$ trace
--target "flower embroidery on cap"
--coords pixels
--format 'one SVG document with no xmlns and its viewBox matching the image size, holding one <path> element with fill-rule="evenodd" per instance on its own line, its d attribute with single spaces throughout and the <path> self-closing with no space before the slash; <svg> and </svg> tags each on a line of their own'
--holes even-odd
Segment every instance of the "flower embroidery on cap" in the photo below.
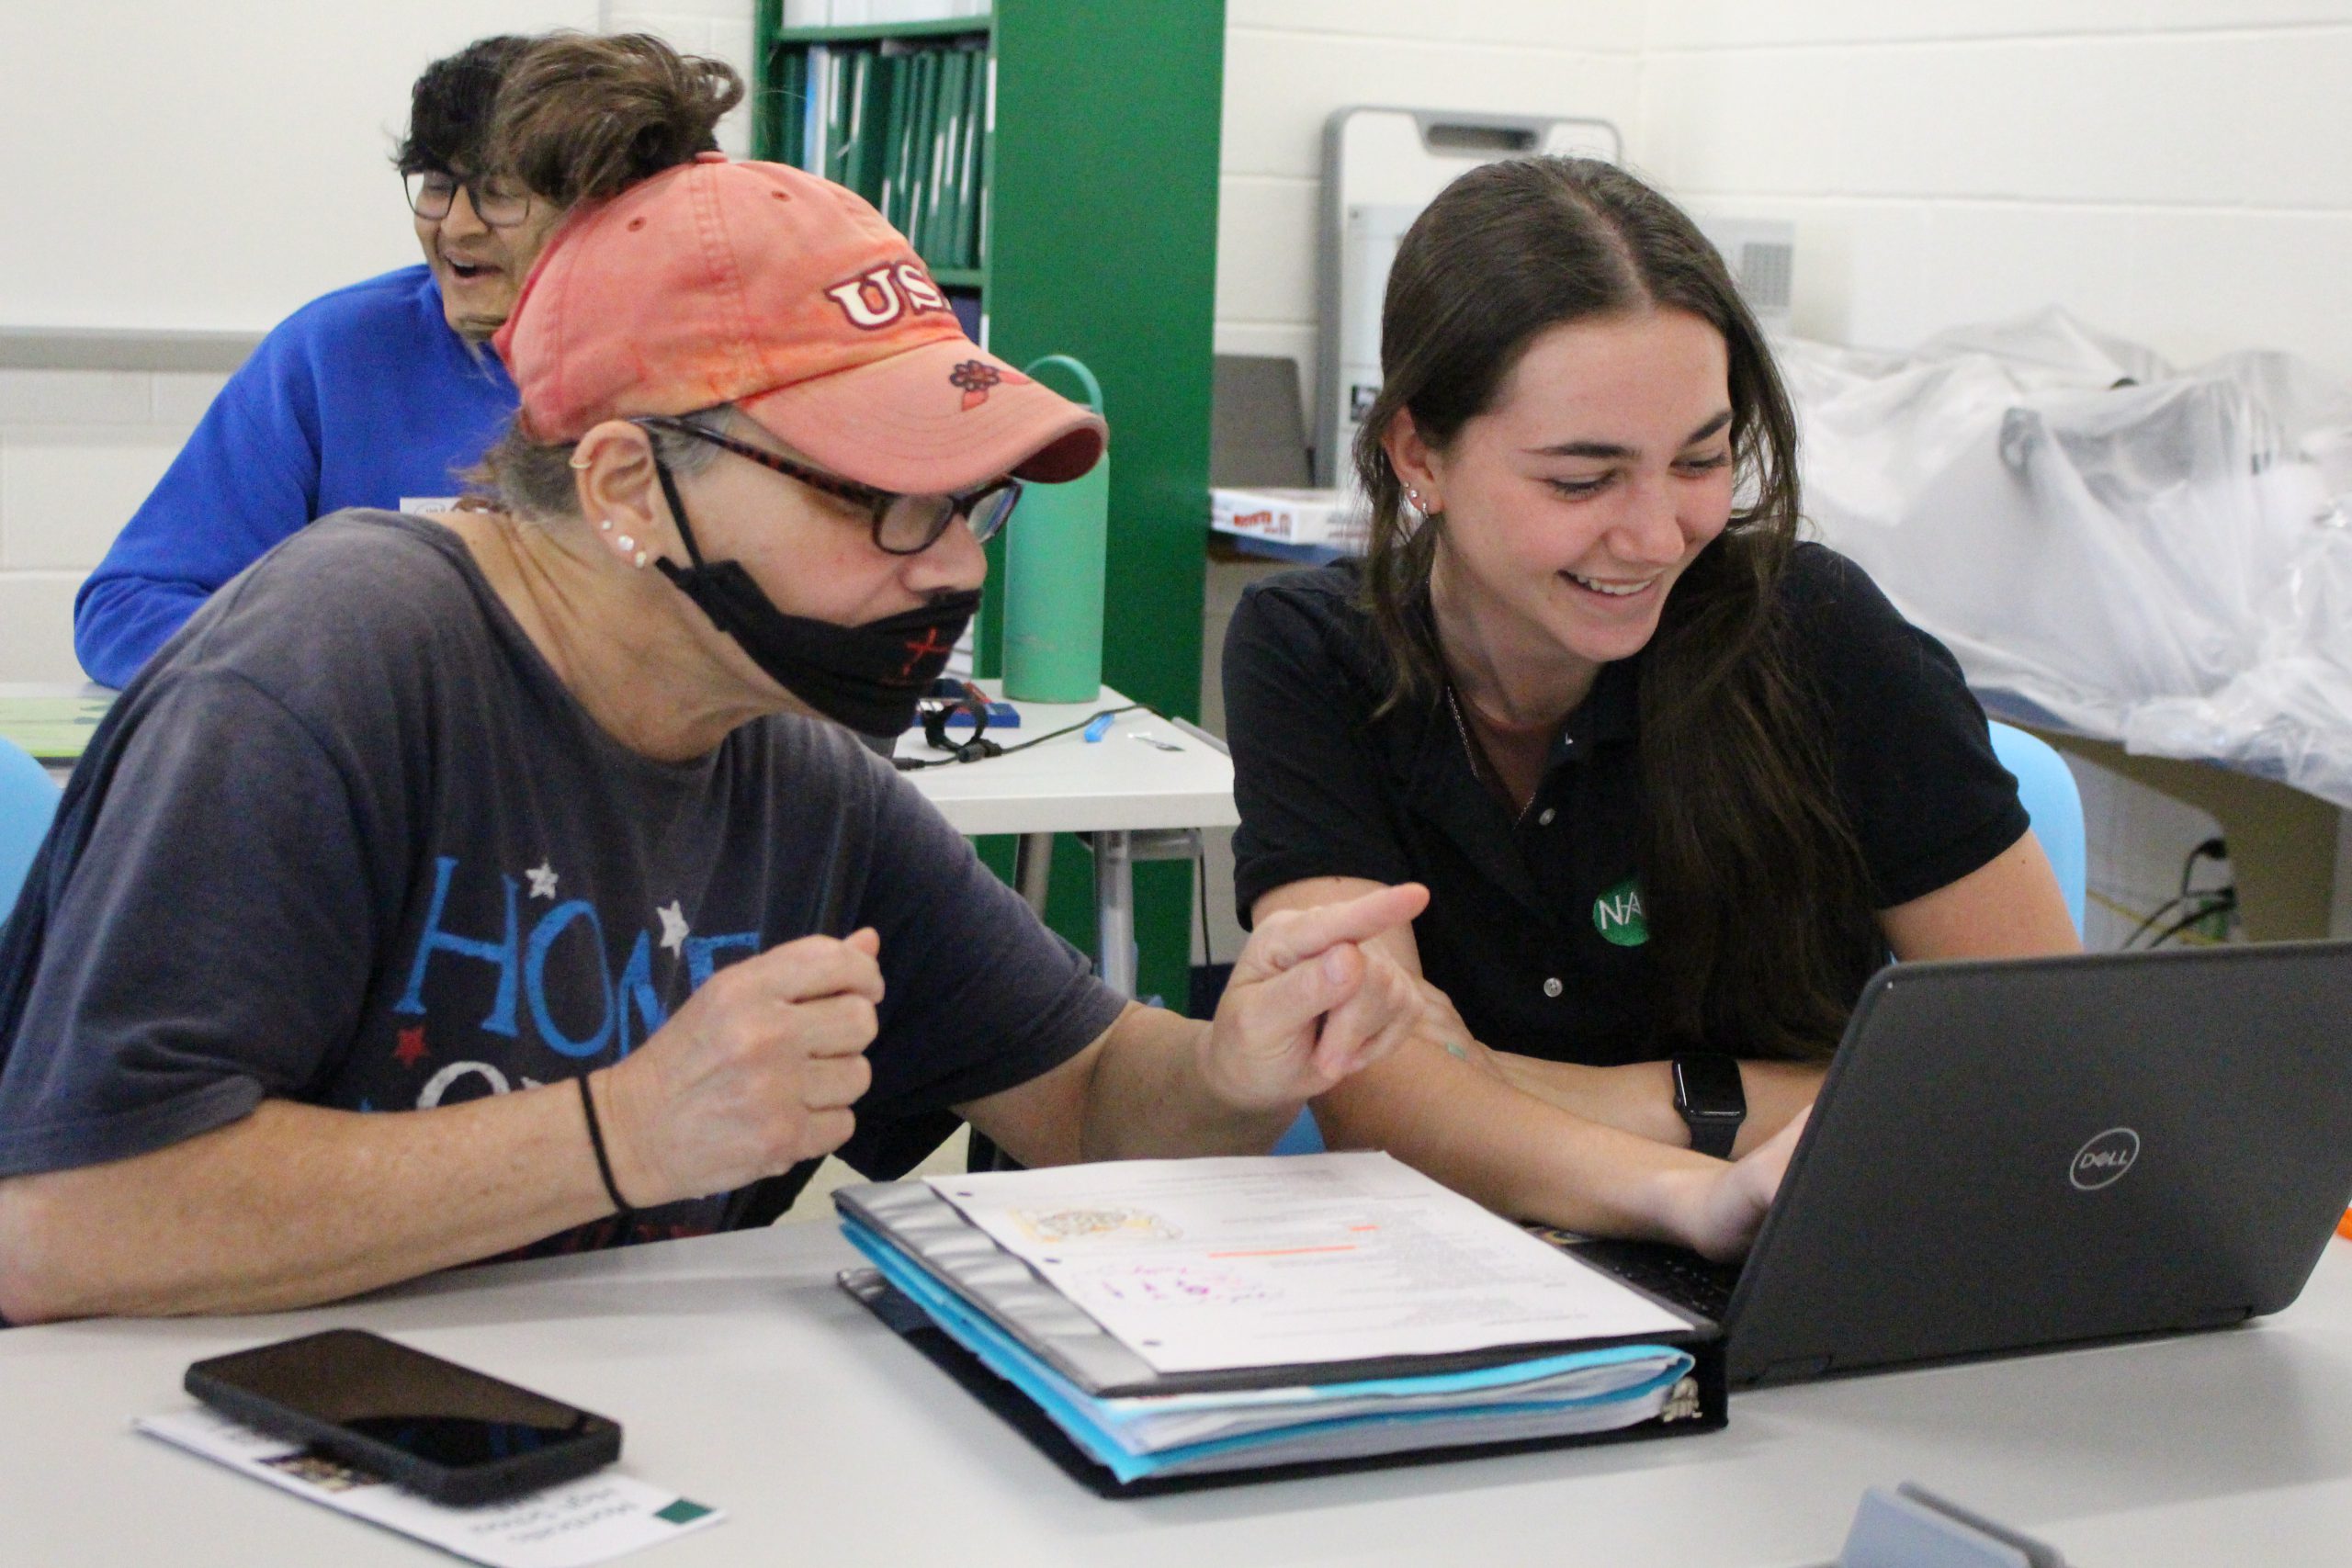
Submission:
<svg viewBox="0 0 2352 1568">
<path fill-rule="evenodd" d="M 1029 378 L 979 360 L 967 360 L 956 366 L 949 375 L 950 383 L 963 392 L 961 409 L 967 412 L 985 403 L 992 388 L 1001 384 L 1023 384 Z"/>
<path fill-rule="evenodd" d="M 962 408 L 967 412 L 986 401 L 992 388 L 1001 382 L 1003 375 L 998 368 L 979 361 L 972 360 L 959 363 L 951 372 L 949 378 L 950 383 L 963 391 Z"/>
</svg>

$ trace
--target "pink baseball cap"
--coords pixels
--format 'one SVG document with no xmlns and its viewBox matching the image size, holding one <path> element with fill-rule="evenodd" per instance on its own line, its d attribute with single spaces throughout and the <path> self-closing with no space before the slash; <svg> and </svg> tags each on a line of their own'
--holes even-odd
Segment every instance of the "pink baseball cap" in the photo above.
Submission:
<svg viewBox="0 0 2352 1568">
<path fill-rule="evenodd" d="M 539 441 L 574 440 L 605 420 L 685 412 L 730 402 L 793 448 L 834 473 L 891 491 L 922 493 L 957 491 L 1007 472 L 1049 483 L 1075 479 L 1096 464 L 1108 440 L 1104 421 L 978 348 L 965 335 L 946 299 L 906 240 L 854 192 L 796 168 L 707 153 L 569 216 L 545 248 L 494 343 L 520 390 L 524 429 Z"/>
</svg>

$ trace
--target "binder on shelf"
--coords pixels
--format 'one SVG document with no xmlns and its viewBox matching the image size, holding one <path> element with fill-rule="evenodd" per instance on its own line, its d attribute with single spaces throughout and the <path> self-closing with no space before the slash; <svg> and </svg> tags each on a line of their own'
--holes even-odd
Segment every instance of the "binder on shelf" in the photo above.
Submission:
<svg viewBox="0 0 2352 1568">
<path fill-rule="evenodd" d="M 933 110 L 927 129 L 928 152 L 921 224 L 924 237 L 922 254 L 939 265 L 953 265 L 954 234 L 947 217 L 954 170 L 947 160 L 961 101 L 958 87 L 967 55 L 961 50 L 949 49 L 935 52 L 933 69 Z"/>
<path fill-rule="evenodd" d="M 877 52 L 866 52 L 859 108 L 860 121 L 856 178 L 852 186 L 871 198 L 878 193 L 887 167 L 890 127 L 888 123 L 889 84 L 899 62 L 895 57 Z"/>
<path fill-rule="evenodd" d="M 911 62 L 907 55 L 886 57 L 887 98 L 882 145 L 883 170 L 872 199 L 886 220 L 904 232 L 907 200 L 906 153 L 910 125 Z"/>
<path fill-rule="evenodd" d="M 805 51 L 786 53 L 777 61 L 770 89 L 777 100 L 775 112 L 768 120 L 775 141 L 766 152 L 775 162 L 806 167 L 809 55 Z"/>
<path fill-rule="evenodd" d="M 967 55 L 963 96 L 959 115 L 959 139 L 956 152 L 956 203 L 953 220 L 956 238 L 953 265 L 959 268 L 976 268 L 980 265 L 976 236 L 981 149 L 985 130 L 986 55 L 976 52 Z"/>
<path fill-rule="evenodd" d="M 935 136 L 942 58 L 940 51 L 925 51 L 915 57 L 914 114 L 915 119 L 910 184 L 910 207 L 907 234 L 919 254 L 928 255 L 931 239 L 929 216 L 932 195 L 931 182 L 935 163 Z"/>
<path fill-rule="evenodd" d="M 834 1194 L 844 1233 L 875 1266 L 843 1273 L 842 1287 L 1089 1488 L 1110 1497 L 1355 1468 L 1713 1430 L 1725 1424 L 1725 1391 L 1716 1325 L 1607 1277 L 1378 1154 L 1144 1162 L 1090 1168 L 1080 1189 L 1060 1170 L 845 1186 Z M 1413 1310 L 1397 1313 L 1385 1280 L 1396 1272 Z M 1444 1269 L 1413 1272 L 1416 1258 L 1444 1256 Z"/>
<path fill-rule="evenodd" d="M 971 35 L 847 38 L 822 43 L 779 43 L 771 58 L 770 90 L 779 100 L 772 145 L 776 155 L 854 189 L 903 232 L 933 271 L 972 272 L 980 265 L 990 73 L 984 30 Z"/>
</svg>

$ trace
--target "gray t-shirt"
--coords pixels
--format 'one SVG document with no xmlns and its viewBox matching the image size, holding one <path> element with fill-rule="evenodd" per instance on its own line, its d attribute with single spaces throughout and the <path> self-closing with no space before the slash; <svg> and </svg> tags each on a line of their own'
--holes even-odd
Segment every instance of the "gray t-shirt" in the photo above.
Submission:
<svg viewBox="0 0 2352 1568">
<path fill-rule="evenodd" d="M 837 727 L 783 716 L 741 726 L 707 757 L 671 765 L 628 751 L 594 726 L 510 617 L 457 536 L 437 525 L 383 513 L 349 511 L 302 530 L 225 588 L 125 694 L 74 780 L 0 947 L 0 1176 L 137 1156 L 237 1120 L 267 1096 L 360 1111 L 429 1108 L 581 1075 L 639 1048 L 717 968 L 803 935 L 877 928 L 887 993 L 849 1160 L 871 1176 L 897 1176 L 953 1128 L 945 1108 L 1021 1084 L 1065 1060 L 1108 1027 L 1122 1005 L 898 774 Z M 628 1238 L 608 1224 L 551 1238 L 535 1251 L 701 1233 L 728 1222 L 722 1195 L 647 1213 Z"/>
</svg>

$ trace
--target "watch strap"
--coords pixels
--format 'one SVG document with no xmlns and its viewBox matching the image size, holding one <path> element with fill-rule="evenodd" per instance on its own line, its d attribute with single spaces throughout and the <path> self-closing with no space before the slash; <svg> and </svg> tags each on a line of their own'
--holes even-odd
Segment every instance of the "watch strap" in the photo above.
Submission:
<svg viewBox="0 0 2352 1568">
<path fill-rule="evenodd" d="M 1670 1061 L 1675 1107 L 1690 1130 L 1691 1149 L 1717 1158 L 1729 1158 L 1747 1110 L 1737 1059 L 1724 1054 L 1704 1053 L 1678 1055 Z"/>
</svg>

